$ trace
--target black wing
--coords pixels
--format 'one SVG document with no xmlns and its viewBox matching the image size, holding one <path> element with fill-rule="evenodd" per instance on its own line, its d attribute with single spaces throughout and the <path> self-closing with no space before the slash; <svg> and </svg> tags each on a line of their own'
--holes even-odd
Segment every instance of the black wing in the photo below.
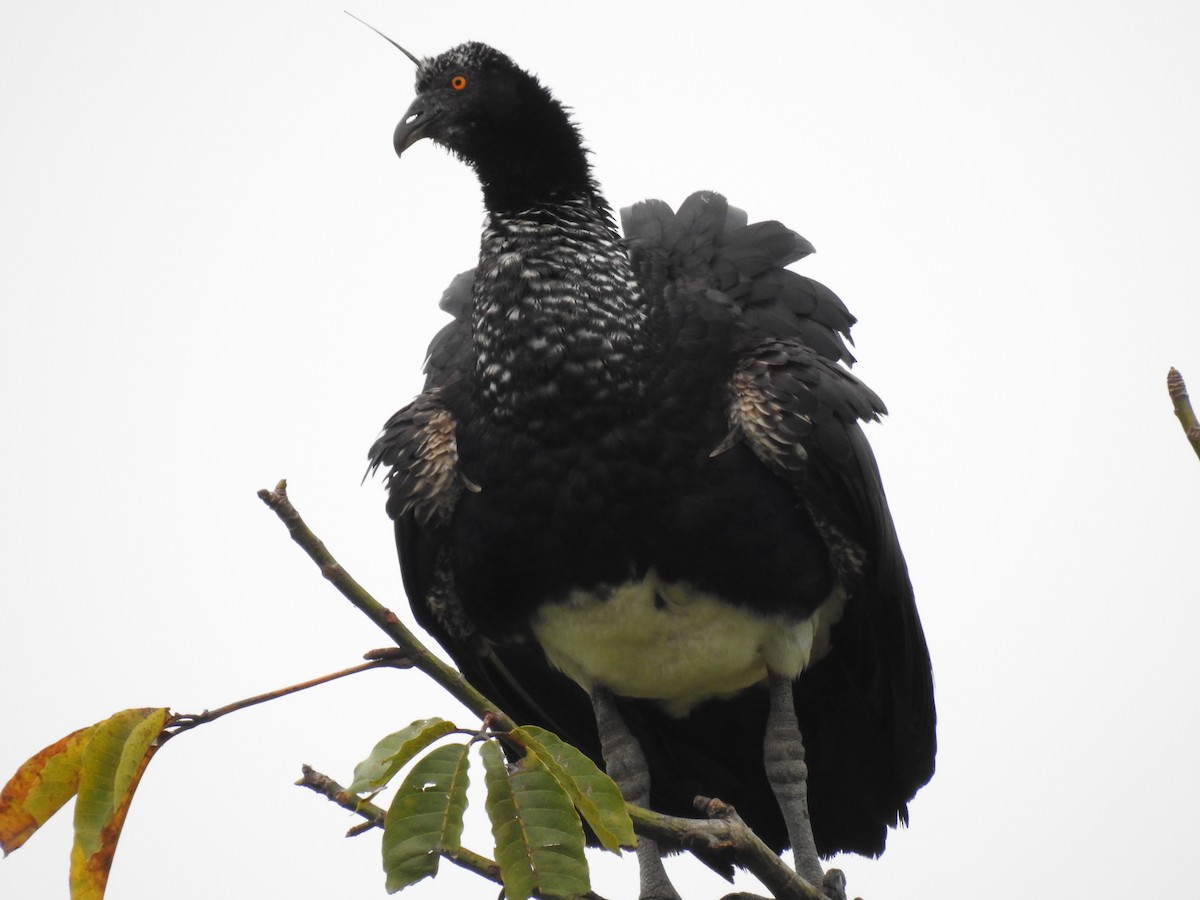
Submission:
<svg viewBox="0 0 1200 900">
<path fill-rule="evenodd" d="M 906 568 L 875 460 L 859 422 L 877 418 L 885 409 L 877 396 L 847 371 L 794 340 L 763 339 L 745 349 L 730 384 L 730 443 L 744 440 L 759 461 L 792 486 L 824 540 L 848 596 L 842 619 L 834 629 L 830 654 L 807 671 L 797 684 L 796 701 L 810 769 L 810 808 L 815 826 L 823 827 L 817 841 L 867 853 L 882 851 L 887 826 L 907 820 L 907 801 L 932 777 L 936 745 L 931 665 Z"/>
<path fill-rule="evenodd" d="M 847 346 L 855 319 L 832 290 L 785 267 L 815 251 L 811 243 L 776 220 L 747 224 L 748 215 L 715 192 L 698 192 L 687 198 L 676 213 L 664 201 L 646 200 L 620 212 L 633 267 L 643 286 L 670 286 L 691 296 L 707 296 L 709 303 L 726 306 L 749 333 L 778 338 L 795 338 L 828 359 L 852 364 L 854 360 Z"/>
<path fill-rule="evenodd" d="M 475 270 L 471 269 L 458 274 L 446 289 L 439 302 L 439 308 L 451 314 L 452 318 L 433 338 L 428 348 L 424 369 L 426 376 L 426 389 L 439 387 L 456 379 L 470 364 L 470 330 L 469 319 Z"/>
<path fill-rule="evenodd" d="M 832 638 L 832 650 L 797 681 L 796 703 L 810 771 L 809 799 L 815 837 L 822 856 L 840 849 L 875 855 L 883 850 L 887 828 L 907 819 L 907 802 L 933 774 L 936 745 L 931 665 L 910 582 L 874 456 L 859 423 L 886 413 L 882 400 L 838 363 L 852 364 L 849 331 L 855 320 L 840 299 L 823 285 L 784 267 L 814 251 L 809 241 L 777 222 L 747 223 L 748 217 L 718 194 L 703 192 L 690 196 L 675 213 L 661 201 L 645 201 L 621 212 L 632 260 L 647 293 L 664 296 L 677 319 L 732 319 L 737 335 L 729 379 L 729 433 L 714 455 L 745 443 L 760 462 L 790 486 L 820 532 L 849 598 Z M 784 838 L 764 782 L 732 786 L 725 795 L 770 845 L 778 846 Z M 748 696 L 732 703 L 713 701 L 692 720 L 747 722 L 752 728 L 765 713 L 765 700 Z M 665 758 L 688 741 L 694 752 L 717 760 L 721 748 L 704 748 L 705 736 L 682 722 L 657 725 L 671 735 L 656 745 Z M 758 772 L 759 766 L 750 758 L 724 760 L 744 773 Z"/>
</svg>

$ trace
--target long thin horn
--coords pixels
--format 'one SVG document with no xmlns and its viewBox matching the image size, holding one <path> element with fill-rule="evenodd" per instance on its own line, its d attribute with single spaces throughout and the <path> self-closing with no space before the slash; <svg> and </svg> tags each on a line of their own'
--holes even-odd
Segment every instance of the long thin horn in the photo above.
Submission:
<svg viewBox="0 0 1200 900">
<path fill-rule="evenodd" d="M 352 13 L 345 9 L 345 13 L 367 27 L 386 40 L 399 50 L 419 68 L 421 63 L 414 55 L 382 32 Z"/>
</svg>

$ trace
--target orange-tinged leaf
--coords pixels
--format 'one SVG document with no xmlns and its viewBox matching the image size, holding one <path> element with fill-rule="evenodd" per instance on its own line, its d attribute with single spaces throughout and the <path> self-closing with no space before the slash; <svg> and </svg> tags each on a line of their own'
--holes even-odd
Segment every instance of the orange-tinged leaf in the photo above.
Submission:
<svg viewBox="0 0 1200 900">
<path fill-rule="evenodd" d="M 77 792 L 83 751 L 95 725 L 74 732 L 45 748 L 22 765 L 0 792 L 0 847 L 5 855 L 17 849 Z"/>
<path fill-rule="evenodd" d="M 117 843 L 136 787 L 157 746 L 156 741 L 165 723 L 168 711 L 162 707 L 125 710 L 95 725 L 83 754 L 75 816 L 75 842 L 72 849 L 70 879 L 72 900 L 102 900 Z"/>
</svg>

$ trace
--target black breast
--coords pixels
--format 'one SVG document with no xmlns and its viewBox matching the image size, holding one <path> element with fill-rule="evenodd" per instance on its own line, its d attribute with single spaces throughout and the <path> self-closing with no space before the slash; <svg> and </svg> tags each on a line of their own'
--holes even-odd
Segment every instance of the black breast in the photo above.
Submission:
<svg viewBox="0 0 1200 900">
<path fill-rule="evenodd" d="M 532 432 L 511 422 L 480 421 L 459 431 L 460 469 L 482 489 L 461 494 L 452 526 L 456 580 L 461 600 L 481 630 L 494 637 L 523 635 L 538 605 L 642 577 L 651 566 L 667 581 L 683 581 L 737 605 L 772 613 L 785 610 L 801 618 L 827 598 L 835 579 L 824 544 L 794 493 L 739 444 L 712 458 L 711 453 L 728 431 L 720 382 L 710 380 L 710 388 L 682 394 L 668 386 L 670 404 L 648 402 L 643 409 L 616 422 L 593 421 L 572 431 Z"/>
</svg>

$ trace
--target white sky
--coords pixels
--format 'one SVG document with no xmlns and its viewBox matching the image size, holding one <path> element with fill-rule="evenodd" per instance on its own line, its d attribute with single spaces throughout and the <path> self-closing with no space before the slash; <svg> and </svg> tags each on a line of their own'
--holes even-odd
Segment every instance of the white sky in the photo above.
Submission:
<svg viewBox="0 0 1200 900">
<path fill-rule="evenodd" d="M 1197 756 L 1199 465 L 1172 416 L 1163 378 L 1174 364 L 1200 389 L 1200 8 L 1193 2 L 871 2 L 652 6 L 647 3 L 405 5 L 363 0 L 352 9 L 422 55 L 470 38 L 489 41 L 537 73 L 575 110 L 614 206 L 655 195 L 676 204 L 695 188 L 719 189 L 756 218 L 782 218 L 820 249 L 799 268 L 834 288 L 859 318 L 856 371 L 887 400 L 893 416 L 871 431 L 910 564 L 936 668 L 941 724 L 939 770 L 881 860 L 844 859 L 852 891 L 871 900 L 925 896 L 1191 896 L 1200 784 Z M 286 475 L 300 512 L 375 596 L 406 613 L 380 483 L 359 484 L 367 449 L 387 415 L 412 398 L 443 285 L 474 261 L 482 205 L 471 174 L 429 143 L 395 159 L 390 132 L 411 98 L 411 66 L 332 3 L 39 3 L 0 6 L 0 667 L 0 780 L 46 743 L 125 706 L 161 705 L 192 712 L 349 665 L 385 639 L 326 585 L 253 493 Z M 227 719 L 172 742 L 154 761 L 133 806 L 110 885 L 110 898 L 384 897 L 376 836 L 342 840 L 352 817 L 291 785 L 303 761 L 345 781 L 376 739 L 413 719 L 438 713 L 470 721 L 414 673 L 375 672 Z M 70 820 L 64 815 L 0 865 L 0 898 L 65 899 Z M 463 877 L 420 885 L 405 897 L 495 896 L 492 887 Z M 673 865 L 688 900 L 723 891 L 696 863 Z M 633 894 L 630 860 L 599 872 L 595 888 L 613 898 Z M 486 829 L 475 828 L 472 845 L 490 853 Z"/>
</svg>

